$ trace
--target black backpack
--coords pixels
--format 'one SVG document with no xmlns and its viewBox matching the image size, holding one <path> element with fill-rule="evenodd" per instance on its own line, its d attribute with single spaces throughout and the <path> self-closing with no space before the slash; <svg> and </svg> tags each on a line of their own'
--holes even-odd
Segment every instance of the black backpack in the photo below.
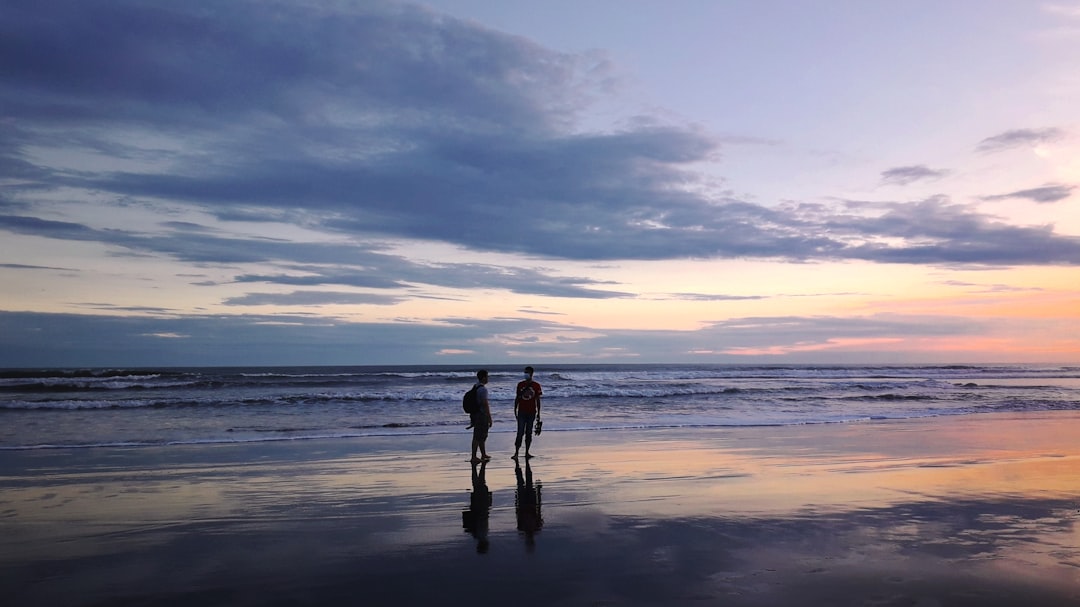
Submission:
<svg viewBox="0 0 1080 607">
<path fill-rule="evenodd" d="M 481 384 L 475 384 L 470 390 L 466 392 L 463 398 L 462 405 L 464 412 L 471 415 L 479 410 L 479 404 L 477 396 L 477 390 Z"/>
</svg>

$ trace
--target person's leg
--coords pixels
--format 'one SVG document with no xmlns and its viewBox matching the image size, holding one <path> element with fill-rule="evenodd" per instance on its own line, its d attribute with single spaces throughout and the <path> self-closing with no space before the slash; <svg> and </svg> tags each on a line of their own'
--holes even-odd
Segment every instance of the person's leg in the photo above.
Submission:
<svg viewBox="0 0 1080 607">
<path fill-rule="evenodd" d="M 477 462 L 481 461 L 481 458 L 487 457 L 486 450 L 486 441 L 488 433 L 487 429 L 483 424 L 477 423 L 473 430 L 472 453 L 472 461 Z M 480 451 L 480 457 L 477 456 L 477 451 Z"/>
<path fill-rule="evenodd" d="M 514 458 L 517 458 L 526 432 L 525 429 L 526 415 L 519 414 L 517 418 L 517 433 L 515 439 L 515 447 Z"/>
<path fill-rule="evenodd" d="M 526 417 L 523 430 L 519 430 L 519 433 L 523 431 L 524 436 L 525 452 L 526 457 L 530 457 L 530 449 L 533 436 L 533 429 L 535 418 L 535 414 Z"/>
<path fill-rule="evenodd" d="M 490 459 L 486 451 L 486 440 L 488 436 L 488 428 L 480 424 L 474 430 L 481 456 L 481 460 L 484 461 Z"/>
</svg>

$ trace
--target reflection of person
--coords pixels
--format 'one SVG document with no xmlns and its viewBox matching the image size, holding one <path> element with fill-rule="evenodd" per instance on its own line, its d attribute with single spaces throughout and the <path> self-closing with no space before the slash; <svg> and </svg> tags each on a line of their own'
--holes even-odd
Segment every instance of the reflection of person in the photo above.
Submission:
<svg viewBox="0 0 1080 607">
<path fill-rule="evenodd" d="M 542 390 L 540 384 L 532 380 L 534 369 L 529 365 L 525 370 L 525 379 L 517 384 L 516 395 L 514 403 L 514 412 L 517 423 L 517 432 L 515 440 L 515 448 L 514 459 L 518 459 L 520 449 L 524 439 L 526 459 L 531 457 L 530 451 L 533 435 L 533 425 L 540 412 Z"/>
<path fill-rule="evenodd" d="M 482 369 L 476 372 L 477 381 L 476 398 L 478 405 L 476 411 L 470 414 L 471 424 L 473 429 L 472 450 L 472 463 L 491 460 L 486 451 L 486 442 L 490 428 L 493 422 L 486 385 L 488 381 L 488 372 Z M 480 457 L 476 456 L 479 449 Z"/>
<path fill-rule="evenodd" d="M 517 529 L 523 534 L 527 548 L 531 550 L 535 547 L 535 534 L 539 532 L 543 525 L 543 521 L 541 509 L 542 501 L 541 491 L 542 486 L 539 482 L 534 485 L 532 469 L 528 460 L 526 460 L 524 474 L 520 465 L 514 467 L 517 480 L 517 487 L 515 495 L 515 505 L 517 521 Z"/>
<path fill-rule="evenodd" d="M 472 484 L 473 488 L 470 497 L 469 510 L 462 512 L 462 527 L 477 539 L 477 553 L 487 553 L 489 546 L 488 534 L 490 509 L 493 501 L 492 492 L 488 489 L 485 478 L 486 472 L 486 462 L 472 464 Z"/>
</svg>

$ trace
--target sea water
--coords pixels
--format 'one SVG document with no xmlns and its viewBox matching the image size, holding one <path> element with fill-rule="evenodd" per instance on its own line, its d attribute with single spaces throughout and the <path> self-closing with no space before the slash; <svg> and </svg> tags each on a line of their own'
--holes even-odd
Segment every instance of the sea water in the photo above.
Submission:
<svg viewBox="0 0 1080 607">
<path fill-rule="evenodd" d="M 0 450 L 142 446 L 296 440 L 338 437 L 359 440 L 372 436 L 466 433 L 467 416 L 461 409 L 461 397 L 475 381 L 474 367 L 363 366 L 353 367 L 171 368 L 32 370 L 0 370 Z M 1080 365 L 819 366 L 809 365 L 535 365 L 543 391 L 544 432 L 582 432 L 623 429 L 822 424 L 1004 412 L 1014 413 L 1080 409 Z M 492 366 L 489 384 L 495 433 L 514 431 L 512 407 L 515 384 L 522 379 L 520 366 Z"/>
</svg>

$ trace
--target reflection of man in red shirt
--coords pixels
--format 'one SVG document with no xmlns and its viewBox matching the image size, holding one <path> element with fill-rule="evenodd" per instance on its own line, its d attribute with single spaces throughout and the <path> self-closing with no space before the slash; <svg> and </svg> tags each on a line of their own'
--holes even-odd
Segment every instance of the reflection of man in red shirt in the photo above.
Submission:
<svg viewBox="0 0 1080 607">
<path fill-rule="evenodd" d="M 541 494 L 542 486 L 538 481 L 534 486 L 532 468 L 526 459 L 524 476 L 520 465 L 515 465 L 515 472 L 517 480 L 517 489 L 515 493 L 515 505 L 518 529 L 524 537 L 527 550 L 532 551 L 535 545 L 535 534 L 540 531 L 544 523 L 541 512 L 542 502 Z"/>
<path fill-rule="evenodd" d="M 539 383 L 532 380 L 534 369 L 529 365 L 525 370 L 525 379 L 517 384 L 516 395 L 514 403 L 514 412 L 517 423 L 517 433 L 515 441 L 515 451 L 513 458 L 518 459 L 520 449 L 524 440 L 526 458 L 531 457 L 530 450 L 533 434 L 534 423 L 540 413 L 542 389 Z"/>
</svg>

